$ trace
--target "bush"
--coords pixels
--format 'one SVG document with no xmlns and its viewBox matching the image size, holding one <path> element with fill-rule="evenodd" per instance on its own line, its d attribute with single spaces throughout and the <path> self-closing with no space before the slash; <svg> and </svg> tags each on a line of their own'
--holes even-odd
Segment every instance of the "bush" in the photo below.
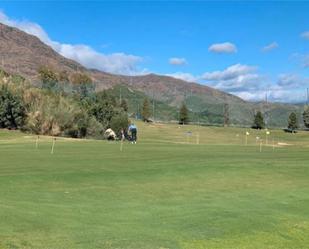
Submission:
<svg viewBox="0 0 309 249">
<path fill-rule="evenodd" d="M 13 129 L 17 129 L 21 128 L 24 124 L 26 114 L 24 106 L 20 97 L 12 93 L 6 85 L 2 85 L 0 89 L 0 127 L 3 128 Z"/>
<path fill-rule="evenodd" d="M 78 105 L 68 99 L 58 95 L 46 95 L 42 98 L 37 99 L 39 100 L 34 99 L 29 107 L 29 113 L 28 117 L 26 121 L 26 129 L 34 133 L 47 135 L 58 136 L 64 134 L 68 130 L 72 129 L 77 123 L 78 115 L 83 112 L 78 106 Z"/>
<path fill-rule="evenodd" d="M 120 113 L 112 117 L 111 121 L 110 122 L 110 128 L 118 135 L 120 134 L 121 130 L 121 129 L 125 129 L 127 128 L 129 123 L 127 114 L 124 112 L 120 112 Z"/>
<path fill-rule="evenodd" d="M 65 131 L 65 135 L 68 136 L 76 138 L 90 137 L 95 138 L 102 138 L 104 129 L 102 125 L 92 116 L 87 116 L 89 115 L 84 113 L 80 115 L 78 115 L 76 125 L 73 126 Z"/>
<path fill-rule="evenodd" d="M 88 121 L 87 134 L 88 137 L 98 138 L 102 138 L 103 136 L 104 129 L 101 123 L 97 121 L 94 117 L 90 117 Z"/>
</svg>

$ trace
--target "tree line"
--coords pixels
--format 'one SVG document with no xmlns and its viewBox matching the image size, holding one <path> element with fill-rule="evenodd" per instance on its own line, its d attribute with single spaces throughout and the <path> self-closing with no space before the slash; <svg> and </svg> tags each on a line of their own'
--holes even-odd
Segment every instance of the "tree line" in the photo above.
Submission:
<svg viewBox="0 0 309 249">
<path fill-rule="evenodd" d="M 264 129 L 266 126 L 264 119 L 264 117 L 261 111 L 257 111 L 255 115 L 254 114 L 254 119 L 252 128 L 257 129 Z M 298 115 L 294 112 L 291 112 L 289 116 L 288 117 L 287 124 L 287 128 L 291 130 L 292 132 L 299 128 L 299 122 L 297 116 Z M 302 115 L 304 126 L 307 128 L 309 128 L 309 108 L 307 105 Z"/>
<path fill-rule="evenodd" d="M 185 103 L 183 102 L 179 109 L 178 123 L 181 124 L 188 124 L 190 120 L 189 117 L 189 111 Z M 261 111 L 257 111 L 254 115 L 252 128 L 255 129 L 262 129 L 266 128 L 266 124 L 264 118 L 264 117 Z M 142 120 L 146 122 L 152 121 L 151 118 L 151 111 L 150 102 L 148 98 L 145 98 L 143 104 L 141 113 L 142 119 Z M 287 126 L 289 130 L 294 131 L 299 128 L 299 123 L 296 112 L 291 112 L 289 116 L 288 115 Z M 304 111 L 302 116 L 303 118 L 304 126 L 309 129 L 309 107 L 307 106 Z M 226 106 L 224 109 L 224 126 L 228 126 L 229 119 L 226 113 Z"/>
<path fill-rule="evenodd" d="M 189 117 L 189 111 L 185 103 L 183 102 L 179 109 L 178 123 L 181 124 L 188 124 L 190 120 Z M 264 118 L 264 117 L 261 111 L 257 111 L 254 115 L 252 128 L 255 129 L 262 129 L 266 128 L 266 124 Z M 143 103 L 141 115 L 142 116 L 142 120 L 146 122 L 152 121 L 151 118 L 150 102 L 148 98 L 145 98 Z M 288 115 L 287 126 L 289 130 L 294 131 L 299 128 L 299 123 L 296 112 L 291 112 L 289 116 Z M 303 118 L 304 126 L 309 129 L 309 107 L 306 107 L 304 111 L 302 116 Z M 228 126 L 228 118 L 226 114 L 226 107 L 223 109 L 225 110 L 224 117 L 224 126 Z"/>
<path fill-rule="evenodd" d="M 0 128 L 19 129 L 37 134 L 57 136 L 67 136 L 79 138 L 86 137 L 101 137 L 103 132 L 108 128 L 112 128 L 117 134 L 122 129 L 127 127 L 129 122 L 128 117 L 128 102 L 124 99 L 119 100 L 105 91 L 96 92 L 94 83 L 88 75 L 82 72 L 71 74 L 64 71 L 58 72 L 44 66 L 38 70 L 39 79 L 36 84 L 32 84 L 18 75 L 11 75 L 0 69 Z M 189 111 L 184 101 L 179 109 L 178 116 L 178 120 L 179 124 L 188 124 L 190 120 L 189 117 Z M 143 120 L 148 122 L 151 121 L 151 106 L 148 98 L 145 98 L 142 107 L 141 115 Z M 266 126 L 262 112 L 259 111 L 255 113 L 252 128 L 262 129 Z M 299 127 L 296 113 L 292 112 L 288 118 L 288 129 L 295 130 Z M 306 107 L 302 116 L 305 128 L 309 128 L 309 107 Z"/>
</svg>

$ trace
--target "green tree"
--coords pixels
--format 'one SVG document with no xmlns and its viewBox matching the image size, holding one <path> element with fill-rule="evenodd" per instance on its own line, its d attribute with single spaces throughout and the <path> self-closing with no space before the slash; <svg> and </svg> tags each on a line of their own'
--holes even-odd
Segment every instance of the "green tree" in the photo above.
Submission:
<svg viewBox="0 0 309 249">
<path fill-rule="evenodd" d="M 0 90 L 0 127 L 2 128 L 17 129 L 22 127 L 23 126 L 26 115 L 25 109 L 23 104 L 21 98 L 11 92 L 6 86 L 2 86 Z"/>
<path fill-rule="evenodd" d="M 141 113 L 143 121 L 148 121 L 150 117 L 150 104 L 148 98 L 145 98 L 143 104 L 142 109 L 142 113 Z"/>
<path fill-rule="evenodd" d="M 307 106 L 304 111 L 303 114 L 303 121 L 306 128 L 309 128 L 309 107 Z"/>
<path fill-rule="evenodd" d="M 298 123 L 297 116 L 295 112 L 293 112 L 289 115 L 288 122 L 288 128 L 294 131 L 295 130 L 298 128 Z"/>
<path fill-rule="evenodd" d="M 101 123 L 102 127 L 105 129 L 110 128 L 116 132 L 116 134 L 120 133 L 120 131 L 123 127 L 125 129 L 128 125 L 128 116 L 127 114 L 119 104 L 119 102 L 112 96 L 105 91 L 99 93 L 98 94 L 97 92 L 95 101 L 91 104 L 91 108 L 89 112 L 89 114 L 96 118 L 97 121 Z"/>
<path fill-rule="evenodd" d="M 263 129 L 265 128 L 265 124 L 263 116 L 261 112 L 259 110 L 254 116 L 254 122 L 252 128 L 257 129 Z"/>
<path fill-rule="evenodd" d="M 104 90 L 104 92 L 100 92 L 96 94 L 96 98 L 94 102 L 91 105 L 91 106 L 89 110 L 90 114 L 94 116 L 103 126 L 105 129 L 109 128 L 112 117 L 119 112 L 116 99 L 112 96 L 108 95 Z"/>
<path fill-rule="evenodd" d="M 185 104 L 186 103 L 183 103 L 180 109 L 179 114 L 179 124 L 188 124 L 189 120 L 188 110 Z"/>
<path fill-rule="evenodd" d="M 224 120 L 224 127 L 230 126 L 229 125 L 230 121 L 229 112 L 229 105 L 226 103 L 224 103 L 224 112 L 223 116 Z"/>
<path fill-rule="evenodd" d="M 123 111 L 119 111 L 121 112 L 117 113 L 111 118 L 110 123 L 110 127 L 115 133 L 119 135 L 121 130 L 122 129 L 126 129 L 128 126 L 129 122 L 127 114 Z"/>
</svg>

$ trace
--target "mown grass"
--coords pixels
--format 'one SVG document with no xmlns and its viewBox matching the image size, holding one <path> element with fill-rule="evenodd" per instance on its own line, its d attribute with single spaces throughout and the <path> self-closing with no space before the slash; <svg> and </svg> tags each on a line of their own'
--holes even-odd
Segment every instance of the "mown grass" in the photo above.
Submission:
<svg viewBox="0 0 309 249">
<path fill-rule="evenodd" d="M 272 131 L 268 139 L 269 144 L 259 152 L 259 142 L 256 144 L 256 136 L 260 136 L 265 144 L 265 132 L 250 131 L 247 147 L 245 143 L 245 129 L 167 125 L 147 125 L 138 123 L 140 139 L 136 146 L 125 142 L 122 153 L 118 142 L 83 140 L 57 139 L 54 154 L 50 154 L 53 139 L 41 136 L 38 149 L 35 148 L 35 136 L 14 132 L 0 131 L 0 248 L 151 248 L 180 248 L 184 249 L 243 248 L 258 249 L 263 248 L 309 248 L 309 146 L 309 133 L 285 134 L 280 131 Z M 278 141 L 282 144 L 290 144 L 278 146 Z"/>
</svg>

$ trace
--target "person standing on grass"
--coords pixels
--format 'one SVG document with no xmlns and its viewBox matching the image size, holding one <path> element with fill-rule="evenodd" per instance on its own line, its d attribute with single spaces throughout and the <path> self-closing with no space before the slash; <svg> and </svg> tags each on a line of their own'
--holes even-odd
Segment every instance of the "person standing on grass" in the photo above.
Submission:
<svg viewBox="0 0 309 249">
<path fill-rule="evenodd" d="M 136 145 L 137 137 L 137 128 L 133 122 L 132 125 L 131 123 L 128 129 L 131 134 L 131 141 L 132 145 L 134 142 Z"/>
</svg>

